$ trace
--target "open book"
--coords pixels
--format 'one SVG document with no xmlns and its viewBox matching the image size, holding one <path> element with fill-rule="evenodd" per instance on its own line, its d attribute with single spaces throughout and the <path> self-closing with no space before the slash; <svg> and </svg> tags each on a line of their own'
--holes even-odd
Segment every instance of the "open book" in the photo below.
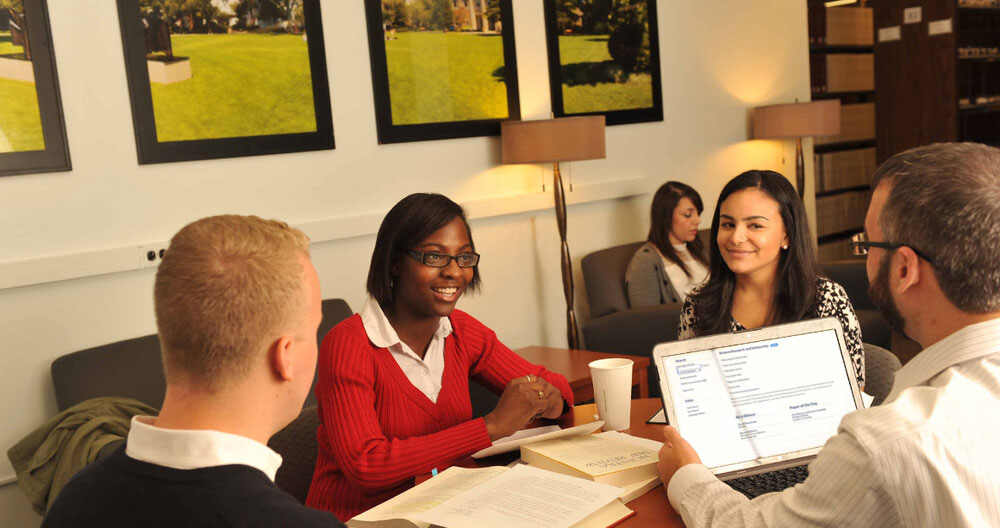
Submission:
<svg viewBox="0 0 1000 528">
<path fill-rule="evenodd" d="M 622 500 L 627 502 L 656 486 L 659 482 L 657 450 L 644 445 L 637 439 L 621 434 L 612 435 L 602 434 L 598 435 L 579 435 L 521 446 L 521 459 L 529 465 L 623 488 Z"/>
<path fill-rule="evenodd" d="M 621 489 L 518 464 L 515 468 L 495 467 L 472 469 L 453 467 L 409 490 L 349 520 L 346 525 L 351 528 L 428 528 L 432 526 L 451 528 L 466 528 L 471 526 L 489 528 L 606 528 L 634 514 L 618 499 Z"/>
</svg>

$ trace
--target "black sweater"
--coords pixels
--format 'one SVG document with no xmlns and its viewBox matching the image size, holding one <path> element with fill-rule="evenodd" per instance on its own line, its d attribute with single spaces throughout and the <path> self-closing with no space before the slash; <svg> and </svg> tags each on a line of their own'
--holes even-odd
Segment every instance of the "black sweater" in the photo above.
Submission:
<svg viewBox="0 0 1000 528">
<path fill-rule="evenodd" d="M 132 459 L 126 455 L 124 446 L 111 454 L 98 460 L 76 474 L 62 490 L 45 517 L 42 528 L 98 526 L 110 528 L 123 527 L 295 527 L 343 527 L 333 515 L 304 506 L 274 484 L 262 471 L 245 465 L 229 465 L 189 470 L 173 469 Z"/>
</svg>

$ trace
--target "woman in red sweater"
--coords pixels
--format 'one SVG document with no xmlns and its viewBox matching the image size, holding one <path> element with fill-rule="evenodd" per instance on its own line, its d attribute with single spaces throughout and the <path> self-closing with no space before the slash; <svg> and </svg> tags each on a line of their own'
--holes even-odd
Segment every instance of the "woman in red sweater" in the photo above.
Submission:
<svg viewBox="0 0 1000 528">
<path fill-rule="evenodd" d="M 454 307 L 464 291 L 479 288 L 478 260 L 465 214 L 459 205 L 440 194 L 413 194 L 398 202 L 383 220 L 377 236 L 367 282 L 370 297 L 361 312 L 338 324 L 324 339 L 320 353 L 316 391 L 320 418 L 317 464 L 307 500 L 309 506 L 332 512 L 344 521 L 412 487 L 415 476 L 446 467 L 456 459 L 490 446 L 494 440 L 514 433 L 534 418 L 556 419 L 573 405 L 573 394 L 564 377 L 523 360 L 499 341 L 492 330 Z M 470 378 L 502 395 L 494 410 L 481 418 L 473 419 L 469 390 Z"/>
</svg>

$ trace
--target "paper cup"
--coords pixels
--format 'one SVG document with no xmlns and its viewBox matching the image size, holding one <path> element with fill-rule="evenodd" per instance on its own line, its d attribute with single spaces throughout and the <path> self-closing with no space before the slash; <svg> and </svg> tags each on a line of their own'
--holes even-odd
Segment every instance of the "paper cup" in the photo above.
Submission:
<svg viewBox="0 0 1000 528">
<path fill-rule="evenodd" d="M 603 430 L 608 431 L 621 431 L 630 427 L 630 416 L 633 361 L 628 359 L 620 358 L 611 358 L 593 361 L 589 364 L 594 392 L 594 396 L 600 419 L 604 421 Z"/>
</svg>

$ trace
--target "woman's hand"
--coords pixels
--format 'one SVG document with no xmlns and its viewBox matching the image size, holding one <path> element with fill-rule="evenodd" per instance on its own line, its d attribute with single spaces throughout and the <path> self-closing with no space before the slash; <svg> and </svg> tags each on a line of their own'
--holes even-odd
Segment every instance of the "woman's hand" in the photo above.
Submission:
<svg viewBox="0 0 1000 528">
<path fill-rule="evenodd" d="M 484 417 L 490 439 L 494 440 L 511 435 L 530 421 L 538 417 L 555 418 L 562 414 L 562 400 L 560 391 L 549 383 L 533 375 L 519 377 L 511 381 L 504 390 L 495 409 Z"/>
</svg>

